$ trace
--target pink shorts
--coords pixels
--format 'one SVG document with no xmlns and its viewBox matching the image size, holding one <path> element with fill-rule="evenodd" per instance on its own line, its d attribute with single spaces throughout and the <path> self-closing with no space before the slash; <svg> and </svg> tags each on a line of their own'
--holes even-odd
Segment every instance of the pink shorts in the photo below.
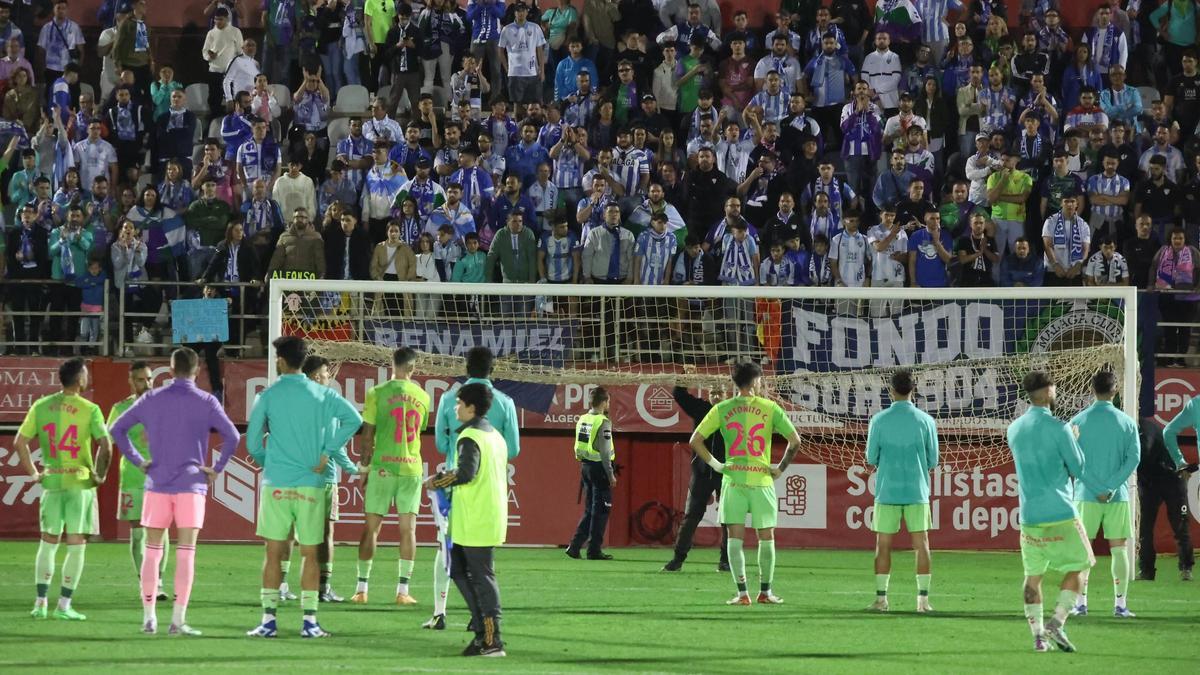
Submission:
<svg viewBox="0 0 1200 675">
<path fill-rule="evenodd" d="M 141 522 L 141 526 L 157 529 L 167 529 L 173 524 L 179 528 L 201 528 L 204 522 L 206 498 L 206 494 L 189 493 L 169 494 L 152 492 L 147 490 L 144 497 Z"/>
</svg>

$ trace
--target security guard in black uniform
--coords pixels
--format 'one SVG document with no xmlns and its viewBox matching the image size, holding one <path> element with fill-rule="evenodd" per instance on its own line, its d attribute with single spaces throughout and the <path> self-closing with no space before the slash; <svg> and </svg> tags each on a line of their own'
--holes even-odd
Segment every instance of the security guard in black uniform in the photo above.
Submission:
<svg viewBox="0 0 1200 675">
<path fill-rule="evenodd" d="M 603 552 L 602 547 L 607 524 L 612 504 L 612 489 L 616 484 L 613 463 L 615 456 L 613 447 L 611 422 L 607 416 L 610 404 L 608 392 L 602 387 L 595 387 L 590 396 L 590 411 L 581 416 L 577 422 L 574 446 L 575 457 L 581 462 L 581 478 L 585 493 L 585 510 L 575 534 L 566 550 L 568 556 L 577 559 L 581 557 L 581 547 L 588 542 L 587 559 L 592 560 L 611 560 L 612 556 Z"/>
<path fill-rule="evenodd" d="M 661 570 L 667 572 L 680 571 L 692 546 L 695 530 L 706 512 L 708 501 L 715 494 L 718 500 L 723 477 L 693 453 L 691 464 L 691 475 L 687 505 L 676 539 L 674 557 Z M 714 405 L 690 394 L 686 388 L 676 386 L 673 391 L 673 398 L 697 426 Z M 706 441 L 707 450 L 719 461 L 724 462 L 725 458 L 724 441 L 721 434 L 712 434 Z M 727 547 L 728 535 L 723 526 L 718 571 L 729 571 Z"/>
<path fill-rule="evenodd" d="M 1194 555 L 1189 529 L 1189 513 L 1186 486 L 1187 480 L 1182 472 L 1177 473 L 1174 460 L 1170 457 L 1164 441 L 1162 429 L 1150 418 L 1143 418 L 1140 424 L 1142 456 L 1137 472 L 1141 519 L 1139 525 L 1139 569 L 1136 580 L 1153 581 L 1156 575 L 1156 554 L 1154 544 L 1154 530 L 1160 505 L 1166 504 L 1167 518 L 1178 546 L 1178 564 L 1181 580 L 1191 581 Z M 1190 465 L 1185 471 L 1195 471 L 1195 465 Z"/>
</svg>

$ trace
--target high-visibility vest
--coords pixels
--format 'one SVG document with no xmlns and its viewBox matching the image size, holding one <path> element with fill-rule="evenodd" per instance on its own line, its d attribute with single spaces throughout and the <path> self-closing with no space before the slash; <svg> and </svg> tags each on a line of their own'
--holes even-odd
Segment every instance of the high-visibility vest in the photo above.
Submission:
<svg viewBox="0 0 1200 675">
<path fill-rule="evenodd" d="M 470 438 L 478 445 L 480 454 L 478 471 L 472 481 L 453 487 L 453 505 L 450 512 L 450 535 L 453 542 L 462 546 L 483 547 L 499 546 L 505 542 L 508 518 L 507 451 L 503 437 L 494 429 L 486 431 L 468 427 L 461 432 L 459 438 Z"/>
<path fill-rule="evenodd" d="M 580 416 L 576 426 L 574 453 L 577 460 L 600 462 L 602 457 L 595 447 L 598 432 L 608 419 L 606 415 L 593 413 L 587 413 Z M 615 447 L 610 453 L 610 457 L 615 460 Z"/>
</svg>

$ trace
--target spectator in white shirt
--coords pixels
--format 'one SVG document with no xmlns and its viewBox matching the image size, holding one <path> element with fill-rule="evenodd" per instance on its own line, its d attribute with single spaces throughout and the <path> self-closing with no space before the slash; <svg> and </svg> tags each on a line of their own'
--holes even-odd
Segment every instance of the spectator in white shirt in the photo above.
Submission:
<svg viewBox="0 0 1200 675">
<path fill-rule="evenodd" d="M 215 9 L 213 26 L 207 33 L 202 50 L 202 57 L 208 64 L 208 79 L 209 93 L 208 100 L 211 116 L 216 117 L 223 114 L 223 104 L 222 87 L 226 72 L 234 58 L 238 55 L 243 45 L 244 39 L 239 28 L 231 25 L 229 10 L 223 6 Z"/>
<path fill-rule="evenodd" d="M 103 125 L 100 120 L 95 118 L 88 123 L 87 138 L 74 144 L 73 149 L 73 156 L 75 164 L 80 170 L 81 185 L 91 185 L 96 176 L 103 176 L 108 179 L 110 185 L 117 185 L 118 165 L 116 152 L 112 145 L 102 138 Z"/>
<path fill-rule="evenodd" d="M 507 63 L 508 86 L 509 99 L 517 106 L 543 100 L 541 89 L 544 81 L 547 43 L 541 27 L 527 20 L 529 7 L 523 2 L 518 2 L 514 7 L 515 21 L 501 29 L 499 45 L 502 60 Z"/>
<path fill-rule="evenodd" d="M 899 56 L 890 50 L 890 35 L 885 32 L 878 32 L 875 37 L 876 50 L 865 56 L 861 68 L 862 76 L 871 89 L 872 98 L 885 111 L 885 118 L 894 114 L 899 105 L 899 91 L 903 68 Z"/>
<path fill-rule="evenodd" d="M 232 59 L 222 81 L 222 93 L 226 104 L 235 100 L 237 93 L 244 91 L 249 92 L 253 87 L 255 79 L 261 71 L 255 58 L 257 43 L 252 39 L 243 40 L 241 53 Z"/>
<path fill-rule="evenodd" d="M 314 184 L 310 177 L 301 172 L 303 167 L 298 157 L 289 158 L 288 172 L 276 178 L 272 192 L 272 198 L 277 202 L 289 226 L 292 222 L 287 216 L 293 214 L 300 209 L 304 209 L 306 213 L 316 212 L 316 205 L 315 198 L 316 192 Z"/>
<path fill-rule="evenodd" d="M 880 222 L 868 230 L 867 241 L 871 245 L 873 257 L 871 268 L 871 287 L 904 287 L 908 254 L 908 236 L 902 225 L 896 218 L 895 207 L 886 203 L 879 211 Z M 888 316 L 900 311 L 903 303 L 899 300 L 882 299 L 870 301 L 869 314 L 874 317 Z"/>
</svg>

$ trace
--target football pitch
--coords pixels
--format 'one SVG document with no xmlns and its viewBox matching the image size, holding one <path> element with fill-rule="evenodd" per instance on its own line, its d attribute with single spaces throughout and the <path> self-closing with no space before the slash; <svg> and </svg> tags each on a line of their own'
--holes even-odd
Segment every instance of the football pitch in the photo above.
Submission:
<svg viewBox="0 0 1200 675">
<path fill-rule="evenodd" d="M 870 551 L 780 551 L 775 589 L 787 602 L 780 606 L 726 607 L 734 588 L 729 575 L 715 571 L 716 550 L 698 548 L 680 573 L 658 572 L 671 553 L 665 549 L 613 549 L 614 561 L 573 561 L 556 549 L 502 549 L 495 556 L 504 607 L 503 632 L 509 655 L 506 659 L 467 659 L 458 655 L 468 641 L 465 611 L 455 589 L 451 591 L 448 629 L 442 633 L 419 629 L 430 612 L 433 549 L 420 547 L 413 593 L 420 605 L 402 608 L 393 605 L 396 563 L 395 547 L 381 548 L 374 565 L 370 605 L 322 605 L 319 618 L 333 639 L 301 640 L 299 602 L 284 603 L 279 610 L 280 638 L 266 640 L 243 636 L 258 623 L 261 549 L 250 545 L 200 545 L 188 623 L 205 633 L 199 638 L 166 637 L 171 603 L 159 603 L 160 635 L 142 636 L 140 602 L 126 543 L 90 544 L 74 606 L 89 617 L 85 623 L 30 619 L 35 542 L 2 542 L 0 554 L 0 672 L 119 671 L 284 672 L 289 668 L 357 672 L 402 671 L 622 672 L 1003 673 L 1112 672 L 1119 669 L 1156 674 L 1198 672 L 1194 643 L 1200 626 L 1200 582 L 1179 582 L 1173 557 L 1160 557 L 1157 582 L 1133 582 L 1129 600 L 1136 619 L 1113 619 L 1109 558 L 1099 557 L 1090 594 L 1091 616 L 1071 618 L 1066 628 L 1080 652 L 1033 654 L 1021 604 L 1021 564 L 1017 553 L 935 553 L 932 592 L 933 615 L 916 615 L 911 552 L 898 552 L 892 578 L 890 615 L 865 613 L 874 591 Z M 334 589 L 348 597 L 353 591 L 354 548 L 338 546 Z M 748 576 L 756 588 L 753 546 L 747 546 Z M 288 579 L 298 591 L 299 565 L 295 563 Z M 1058 592 L 1046 587 L 1048 611 Z M 55 584 L 64 553 L 60 546 Z"/>
</svg>

